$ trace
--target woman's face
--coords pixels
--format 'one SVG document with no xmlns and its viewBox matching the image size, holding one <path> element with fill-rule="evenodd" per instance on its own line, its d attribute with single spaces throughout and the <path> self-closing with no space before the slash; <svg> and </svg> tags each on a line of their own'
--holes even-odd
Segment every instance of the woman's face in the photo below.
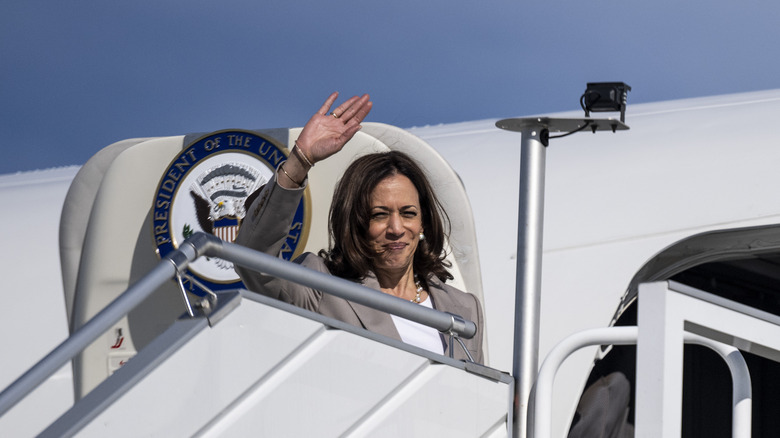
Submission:
<svg viewBox="0 0 780 438">
<path fill-rule="evenodd" d="M 403 175 L 397 174 L 383 179 L 371 192 L 370 221 L 367 237 L 376 254 L 374 260 L 374 270 L 380 272 L 402 272 L 410 268 L 419 240 L 419 235 L 422 230 L 422 214 L 420 206 L 418 193 L 410 179 Z"/>
</svg>

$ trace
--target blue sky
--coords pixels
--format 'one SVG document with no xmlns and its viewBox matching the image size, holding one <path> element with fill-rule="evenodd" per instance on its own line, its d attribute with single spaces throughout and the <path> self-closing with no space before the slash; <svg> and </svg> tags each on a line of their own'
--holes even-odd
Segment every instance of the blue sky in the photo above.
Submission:
<svg viewBox="0 0 780 438">
<path fill-rule="evenodd" d="M 0 173 L 82 163 L 104 146 L 126 138 L 175 135 L 231 128 L 268 128 L 300 126 L 333 89 L 343 96 L 368 92 L 376 103 L 369 120 L 407 127 L 490 118 L 502 118 L 576 109 L 586 82 L 623 81 L 632 86 L 628 104 L 709 95 L 780 88 L 780 58 L 773 54 L 775 42 L 780 40 L 780 3 L 768 1 L 597 1 L 571 0 L 527 2 L 503 0 L 292 1 L 288 0 L 222 1 L 36 1 L 7 0 L 0 5 Z"/>
</svg>

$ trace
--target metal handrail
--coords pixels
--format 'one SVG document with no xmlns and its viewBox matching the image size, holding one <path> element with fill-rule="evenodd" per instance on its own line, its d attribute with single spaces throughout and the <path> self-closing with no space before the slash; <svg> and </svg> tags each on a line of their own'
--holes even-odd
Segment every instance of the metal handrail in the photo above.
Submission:
<svg viewBox="0 0 780 438">
<path fill-rule="evenodd" d="M 221 245 L 215 246 L 209 255 L 225 259 L 250 269 L 295 282 L 350 301 L 368 306 L 436 329 L 443 333 L 471 339 L 476 333 L 476 324 L 457 315 L 413 304 L 407 301 L 338 277 L 313 270 L 236 244 L 220 241 L 215 237 L 208 238 L 217 239 Z"/>
<path fill-rule="evenodd" d="M 449 335 L 470 338 L 476 334 L 476 324 L 457 315 L 423 307 L 346 280 L 308 269 L 299 265 L 231 243 L 225 242 L 214 236 L 199 232 L 184 241 L 177 250 L 171 252 L 147 274 L 129 288 L 37 363 L 0 393 L 0 418 L 76 355 L 84 349 L 166 282 L 178 275 L 192 262 L 201 256 L 218 257 L 245 267 L 302 284 L 324 292 L 429 326 Z"/>
<path fill-rule="evenodd" d="M 546 438 L 551 436 L 552 389 L 555 376 L 563 361 L 576 350 L 592 345 L 633 345 L 637 343 L 639 327 L 633 326 L 592 329 L 577 333 L 566 338 L 555 346 L 548 354 L 539 371 L 533 396 L 533 404 L 528 409 L 533 412 L 533 420 L 529 425 L 529 438 Z M 731 373 L 733 389 L 732 394 L 732 437 L 747 438 L 751 437 L 751 424 L 752 392 L 750 375 L 745 361 L 739 350 L 734 347 L 691 333 L 684 333 L 685 343 L 692 343 L 708 347 L 718 353 L 725 361 Z"/>
<path fill-rule="evenodd" d="M 118 321 L 167 281 L 174 277 L 178 271 L 200 256 L 205 255 L 209 248 L 214 243 L 210 240 L 205 240 L 198 236 L 194 236 L 182 243 L 179 249 L 170 253 L 148 273 L 98 313 L 25 373 L 0 393 L 0 417 L 4 414 L 75 356 L 108 330 Z"/>
</svg>

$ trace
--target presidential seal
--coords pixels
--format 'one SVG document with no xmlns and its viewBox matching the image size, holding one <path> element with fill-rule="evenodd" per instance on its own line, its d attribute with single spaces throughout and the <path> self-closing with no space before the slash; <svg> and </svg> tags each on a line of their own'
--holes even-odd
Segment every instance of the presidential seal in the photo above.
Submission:
<svg viewBox="0 0 780 438">
<path fill-rule="evenodd" d="M 245 202 L 248 196 L 270 180 L 276 168 L 287 156 L 286 150 L 269 137 L 253 132 L 232 130 L 213 133 L 200 138 L 187 147 L 171 162 L 163 176 L 157 189 L 152 213 L 153 225 L 153 235 L 158 255 L 162 257 L 177 249 L 184 240 L 194 233 L 200 231 L 212 234 L 225 241 L 233 243 L 246 213 Z M 231 263 L 217 258 L 202 257 L 189 265 L 183 279 L 185 286 L 192 292 L 202 296 L 207 290 L 214 291 L 244 287 Z M 293 222 L 281 255 L 288 260 L 302 252 L 308 232 L 310 213 L 307 190 L 297 209 Z"/>
</svg>

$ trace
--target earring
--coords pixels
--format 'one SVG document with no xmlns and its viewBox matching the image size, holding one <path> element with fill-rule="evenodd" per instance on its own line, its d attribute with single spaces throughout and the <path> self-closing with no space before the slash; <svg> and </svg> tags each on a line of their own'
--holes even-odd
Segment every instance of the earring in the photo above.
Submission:
<svg viewBox="0 0 780 438">
<path fill-rule="evenodd" d="M 421 241 L 425 240 L 425 236 L 423 232 L 421 231 L 419 234 L 419 240 Z"/>
</svg>

